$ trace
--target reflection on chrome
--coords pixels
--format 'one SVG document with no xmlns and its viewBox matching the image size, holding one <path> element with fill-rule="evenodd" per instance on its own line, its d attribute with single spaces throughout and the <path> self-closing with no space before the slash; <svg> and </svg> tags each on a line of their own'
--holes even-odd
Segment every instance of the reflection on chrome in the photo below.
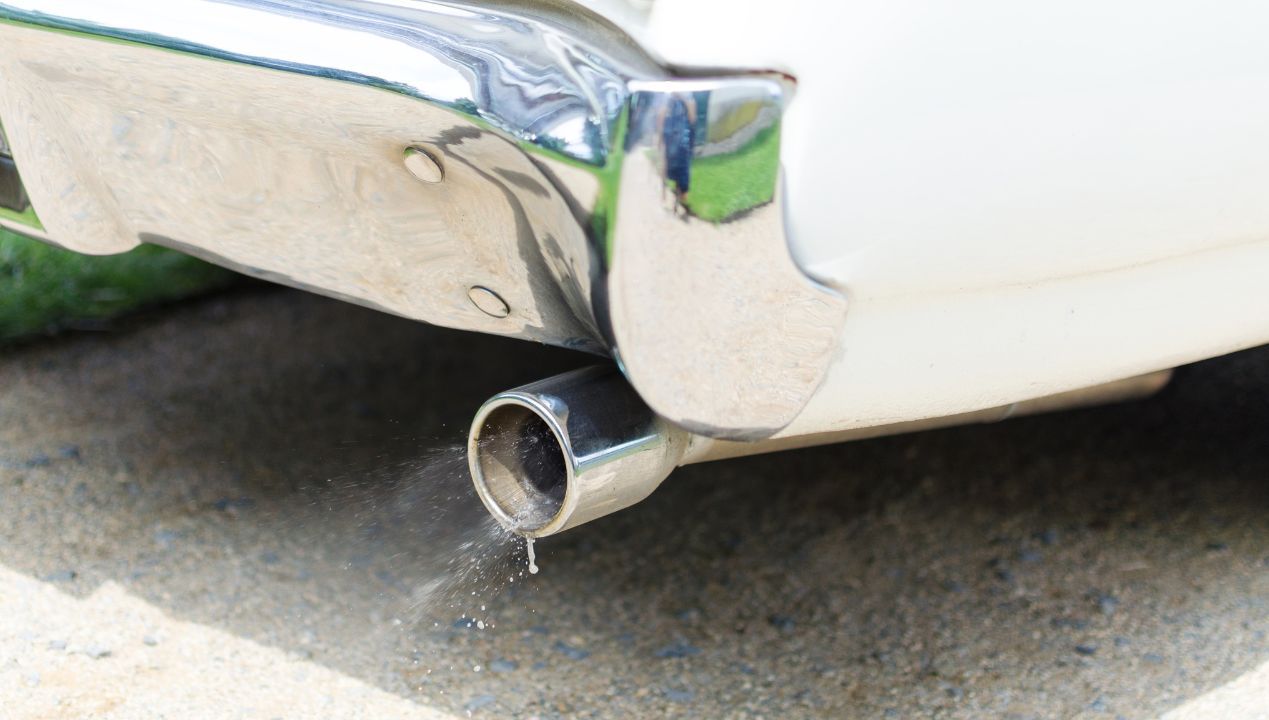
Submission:
<svg viewBox="0 0 1269 720">
<path fill-rule="evenodd" d="M 0 125 L 0 229 L 5 229 L 43 239 L 42 228 L 32 208 L 24 186 L 18 172 L 2 125 Z"/>
<path fill-rule="evenodd" d="M 76 31 L 255 66 L 335 79 L 380 88 L 448 107 L 524 141 L 591 163 L 603 163 L 614 124 L 626 98 L 625 83 L 633 77 L 663 76 L 663 72 L 641 54 L 612 41 L 613 32 L 590 20 L 582 33 L 574 30 L 583 19 L 543 8 L 492 8 L 454 3 L 278 0 L 127 0 L 105 3 L 88 0 L 30 0 L 0 3 L 0 15 L 33 26 Z"/>
<path fill-rule="evenodd" d="M 433 323 L 536 340 L 616 356 L 639 394 L 660 414 L 699 433 L 740 439 L 770 434 L 791 421 L 821 382 L 846 309 L 841 296 L 810 281 L 790 258 L 780 214 L 779 162 L 780 122 L 789 80 L 742 73 L 708 78 L 675 77 L 601 20 L 553 2 L 479 6 L 472 3 L 262 0 L 125 0 L 12 0 L 0 3 L 0 112 L 32 202 L 54 241 L 82 252 L 118 252 L 143 241 L 173 246 L 252 273 Z M 504 302 L 508 312 L 484 312 L 469 299 L 472 287 L 485 288 Z"/>
</svg>

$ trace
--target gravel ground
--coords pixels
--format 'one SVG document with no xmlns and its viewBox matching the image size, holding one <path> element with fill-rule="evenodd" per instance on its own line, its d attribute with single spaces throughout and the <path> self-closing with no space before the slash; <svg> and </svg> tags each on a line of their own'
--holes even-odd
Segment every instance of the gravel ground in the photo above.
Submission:
<svg viewBox="0 0 1269 720">
<path fill-rule="evenodd" d="M 686 468 L 637 508 L 538 543 L 541 574 L 525 574 L 523 547 L 491 526 L 470 491 L 457 445 L 477 404 L 498 389 L 580 364 L 577 355 L 432 328 L 292 291 L 251 289 L 135 318 L 108 332 L 77 335 L 0 352 L 0 718 L 813 717 L 1266 717 L 1269 683 L 1269 351 L 1257 350 L 1182 369 L 1170 388 L 1152 401 Z"/>
</svg>

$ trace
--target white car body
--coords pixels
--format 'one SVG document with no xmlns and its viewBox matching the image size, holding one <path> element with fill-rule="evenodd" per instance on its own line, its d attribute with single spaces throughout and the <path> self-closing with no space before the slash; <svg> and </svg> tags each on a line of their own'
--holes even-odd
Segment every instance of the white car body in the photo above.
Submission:
<svg viewBox="0 0 1269 720">
<path fill-rule="evenodd" d="M 323 3 L 178 0 L 172 2 L 0 1 L 0 115 L 48 238 L 85 253 L 122 251 L 143 240 L 209 253 L 225 263 L 427 321 L 610 353 L 654 413 L 696 439 L 673 440 L 670 464 L 838 439 L 875 428 L 907 429 L 931 419 L 957 418 L 1132 378 L 1269 341 L 1269 61 L 1263 38 L 1269 7 L 1258 3 L 1071 2 L 1024 5 L 1003 0 L 738 3 L 719 0 L 587 0 L 575 4 L 332 0 Z M 745 108 L 755 132 L 777 127 L 782 191 L 731 216 L 709 220 L 688 204 L 686 168 L 735 150 L 714 126 Z M 501 192 L 550 247 L 521 264 L 513 237 L 490 240 L 513 220 L 470 203 L 501 204 Z M 411 139 L 455 113 L 464 117 L 464 140 Z M 407 187 L 399 165 L 402 146 L 427 166 L 410 171 L 436 188 Z M 166 147 L 205 143 L 216 165 L 156 145 L 164 132 Z M 687 128 L 686 155 L 675 160 L 671 120 Z M 83 28 L 119 44 L 47 32 Z M 485 36 L 529 48 L 524 54 L 481 44 Z M 59 71 L 87 49 L 99 62 Z M 550 116 L 531 104 L 572 101 Z M 542 299 L 541 283 L 559 283 L 561 296 Z M 496 79 L 515 90 L 502 98 L 488 89 Z M 454 147 L 469 155 L 441 167 Z M 443 250 L 419 252 L 416 236 Z"/>
<path fill-rule="evenodd" d="M 681 67 L 772 68 L 798 78 L 783 151 L 792 252 L 809 275 L 845 293 L 850 303 L 838 352 L 822 387 L 784 434 L 863 427 L 959 413 L 1080 388 L 1269 343 L 1269 87 L 1269 60 L 1261 31 L 1269 20 L 1269 6 L 1234 1 L 1206 7 L 1183 1 L 1107 3 L 1092 0 L 1039 4 L 984 0 L 953 3 L 871 0 L 831 3 L 803 0 L 745 5 L 714 0 L 655 0 L 641 14 L 607 10 L 658 56 Z"/>
</svg>

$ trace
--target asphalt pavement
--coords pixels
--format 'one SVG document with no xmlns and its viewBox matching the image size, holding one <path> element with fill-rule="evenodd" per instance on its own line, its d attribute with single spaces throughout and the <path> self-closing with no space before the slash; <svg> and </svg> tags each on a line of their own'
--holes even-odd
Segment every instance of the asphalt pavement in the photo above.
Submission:
<svg viewBox="0 0 1269 720">
<path fill-rule="evenodd" d="M 139 315 L 109 327 L 0 349 L 0 718 L 533 718 L 1045 718 L 1269 718 L 1269 350 L 1254 350 L 1180 369 L 1169 388 L 1147 401 L 684 468 L 641 506 L 538 543 L 539 575 L 527 574 L 523 545 L 494 527 L 471 493 L 459 446 L 474 408 L 496 391 L 589 362 L 575 353 L 431 327 L 294 291 L 255 287 Z"/>
</svg>

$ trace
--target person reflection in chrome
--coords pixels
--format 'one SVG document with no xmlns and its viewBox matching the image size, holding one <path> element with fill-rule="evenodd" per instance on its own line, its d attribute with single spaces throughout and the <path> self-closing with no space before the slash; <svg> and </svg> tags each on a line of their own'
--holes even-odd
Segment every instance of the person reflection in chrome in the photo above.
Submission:
<svg viewBox="0 0 1269 720">
<path fill-rule="evenodd" d="M 668 187 L 674 192 L 676 201 L 676 211 L 680 210 L 686 213 L 686 205 L 691 182 L 691 167 L 694 154 L 697 118 L 696 107 L 696 98 L 690 95 L 684 96 L 675 94 L 669 99 L 668 106 L 662 116 L 661 134 L 664 150 L 665 174 Z"/>
</svg>

